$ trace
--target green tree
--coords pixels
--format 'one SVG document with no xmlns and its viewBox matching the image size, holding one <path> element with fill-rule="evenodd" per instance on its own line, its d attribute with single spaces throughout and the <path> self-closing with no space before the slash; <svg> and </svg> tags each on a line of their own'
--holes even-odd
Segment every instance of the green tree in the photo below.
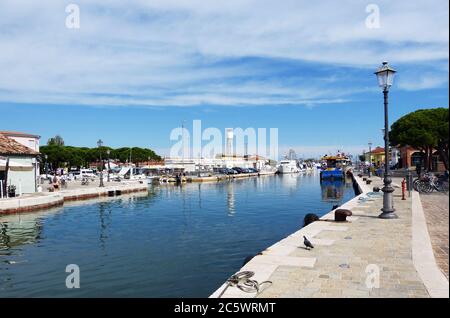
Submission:
<svg viewBox="0 0 450 318">
<path fill-rule="evenodd" d="M 58 142 L 51 142 L 50 145 L 42 146 L 40 150 L 41 153 L 48 156 L 47 162 L 49 163 L 49 168 L 54 169 L 64 167 L 79 167 L 77 168 L 87 167 L 92 163 L 97 163 L 100 167 L 100 154 L 103 161 L 108 158 L 108 150 L 110 151 L 109 158 L 112 159 L 116 159 L 124 163 L 129 162 L 130 156 L 130 148 L 127 147 L 115 149 L 105 146 L 92 148 L 82 147 L 65 146 L 57 143 Z M 131 158 L 132 162 L 137 164 L 149 160 L 161 160 L 161 157 L 156 154 L 153 150 L 145 148 L 133 147 L 131 150 Z"/>
<path fill-rule="evenodd" d="M 56 136 L 49 139 L 48 138 L 47 145 L 50 146 L 64 146 L 64 142 L 63 138 L 59 135 L 56 135 Z"/>
<path fill-rule="evenodd" d="M 390 133 L 390 139 L 391 145 L 411 146 L 419 150 L 423 153 L 425 161 L 424 166 L 427 170 L 431 170 L 432 166 L 432 159 L 433 149 L 437 149 L 444 164 L 446 169 L 448 169 L 448 138 L 449 115 L 448 108 L 436 108 L 434 109 L 424 109 L 413 112 L 402 117 L 393 124 Z"/>
</svg>

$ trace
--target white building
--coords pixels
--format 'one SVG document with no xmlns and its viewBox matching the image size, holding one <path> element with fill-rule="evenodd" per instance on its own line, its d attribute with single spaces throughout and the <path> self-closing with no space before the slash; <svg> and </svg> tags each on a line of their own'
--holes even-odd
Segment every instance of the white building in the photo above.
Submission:
<svg viewBox="0 0 450 318">
<path fill-rule="evenodd" d="M 0 193 L 5 197 L 5 182 L 7 186 L 15 186 L 17 195 L 36 192 L 37 188 L 38 160 L 37 160 L 39 153 L 31 148 L 20 143 L 14 139 L 1 134 L 0 135 L 0 184 L 4 185 Z"/>
<path fill-rule="evenodd" d="M 40 142 L 40 136 L 32 134 L 25 133 L 12 131 L 0 131 L 0 134 L 12 139 L 36 152 L 39 152 Z"/>
</svg>

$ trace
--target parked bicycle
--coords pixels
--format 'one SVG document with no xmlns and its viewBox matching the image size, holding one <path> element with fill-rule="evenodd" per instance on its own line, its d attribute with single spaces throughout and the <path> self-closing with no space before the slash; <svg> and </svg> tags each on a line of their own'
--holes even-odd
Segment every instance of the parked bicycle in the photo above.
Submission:
<svg viewBox="0 0 450 318">
<path fill-rule="evenodd" d="M 85 177 L 83 177 L 81 181 L 81 185 L 89 185 L 89 178 Z"/>
<path fill-rule="evenodd" d="M 444 192 L 449 192 L 449 180 L 447 174 L 443 175 L 435 175 L 431 173 L 425 173 L 422 177 L 415 179 L 413 185 L 414 189 L 420 193 L 429 193 L 433 191 Z"/>
</svg>

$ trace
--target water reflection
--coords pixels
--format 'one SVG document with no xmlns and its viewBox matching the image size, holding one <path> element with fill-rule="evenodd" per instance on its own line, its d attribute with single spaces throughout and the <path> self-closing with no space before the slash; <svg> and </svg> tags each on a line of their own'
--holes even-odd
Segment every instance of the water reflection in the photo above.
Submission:
<svg viewBox="0 0 450 318">
<path fill-rule="evenodd" d="M 317 175 L 299 175 L 265 176 L 214 183 L 188 184 L 181 186 L 156 185 L 149 187 L 148 193 L 126 195 L 64 205 L 61 213 L 49 212 L 30 214 L 29 224 L 24 224 L 24 215 L 14 215 L 8 219 L 0 216 L 0 252 L 9 252 L 7 257 L 0 256 L 0 297 L 206 297 L 234 272 L 240 268 L 245 257 L 256 254 L 302 227 L 304 215 L 312 212 L 320 215 L 330 210 L 331 204 L 322 200 L 325 189 L 334 185 L 321 184 Z M 65 265 L 78 264 L 83 271 L 84 287 L 77 290 L 66 290 L 64 283 Z M 330 191 L 335 199 L 344 201 L 354 197 L 350 188 L 335 185 L 342 192 Z"/>
<path fill-rule="evenodd" d="M 321 183 L 322 196 L 322 200 L 325 202 L 331 202 L 335 203 L 341 201 L 344 195 L 345 184 L 345 180 L 323 180 Z"/>
<path fill-rule="evenodd" d="M 295 174 L 282 174 L 284 175 L 280 175 L 277 177 L 281 180 L 280 184 L 284 188 L 288 189 L 291 195 L 295 195 L 302 179 L 303 175 Z"/>
<path fill-rule="evenodd" d="M 111 223 L 111 209 L 109 204 L 104 202 L 100 202 L 102 203 L 99 203 L 99 208 L 100 230 L 100 234 L 99 238 L 101 247 L 104 252 L 106 251 L 106 241 L 109 235 L 108 234 L 108 230 L 109 226 Z"/>
<path fill-rule="evenodd" d="M 227 206 L 228 216 L 233 216 L 235 213 L 235 203 L 234 186 L 234 182 L 228 182 L 226 186 L 227 192 Z"/>
<path fill-rule="evenodd" d="M 32 213 L 15 214 L 0 216 L 0 255 L 4 255 L 9 253 L 3 252 L 23 245 L 37 243 L 42 236 L 43 226 L 43 220 L 47 215 L 51 215 L 62 211 L 62 208 L 49 209 L 49 210 Z"/>
</svg>

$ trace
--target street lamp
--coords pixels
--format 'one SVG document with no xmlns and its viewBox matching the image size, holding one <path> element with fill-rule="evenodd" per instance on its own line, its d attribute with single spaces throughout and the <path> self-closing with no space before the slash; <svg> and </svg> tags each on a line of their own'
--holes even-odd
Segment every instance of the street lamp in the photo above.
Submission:
<svg viewBox="0 0 450 318">
<path fill-rule="evenodd" d="M 103 144 L 103 142 L 100 138 L 97 142 L 97 145 L 99 149 L 100 157 L 100 163 L 101 161 L 100 170 L 100 182 L 99 187 L 104 187 L 103 178 L 103 163 L 102 159 L 101 148 Z"/>
<path fill-rule="evenodd" d="M 390 173 L 389 164 L 389 132 L 388 109 L 388 95 L 390 87 L 393 85 L 393 81 L 396 71 L 388 65 L 388 62 L 383 62 L 381 66 L 377 70 L 375 73 L 377 77 L 379 86 L 382 88 L 384 97 L 384 131 L 385 153 L 385 162 L 384 185 L 382 189 L 383 193 L 383 207 L 381 210 L 382 212 L 379 216 L 379 218 L 386 219 L 392 219 L 399 217 L 395 214 L 395 210 L 393 206 L 393 195 L 394 189 L 391 185 L 392 181 Z"/>
<path fill-rule="evenodd" d="M 369 141 L 368 143 L 369 149 L 369 165 L 368 176 L 370 179 L 371 175 L 372 161 L 372 154 L 371 152 L 372 142 Z"/>
<path fill-rule="evenodd" d="M 48 161 L 48 156 L 49 155 L 45 154 L 45 167 L 46 179 L 48 179 L 48 164 L 47 159 Z"/>
<path fill-rule="evenodd" d="M 110 149 L 107 150 L 108 162 L 108 166 L 107 177 L 107 181 L 109 184 L 110 180 Z"/>
</svg>

